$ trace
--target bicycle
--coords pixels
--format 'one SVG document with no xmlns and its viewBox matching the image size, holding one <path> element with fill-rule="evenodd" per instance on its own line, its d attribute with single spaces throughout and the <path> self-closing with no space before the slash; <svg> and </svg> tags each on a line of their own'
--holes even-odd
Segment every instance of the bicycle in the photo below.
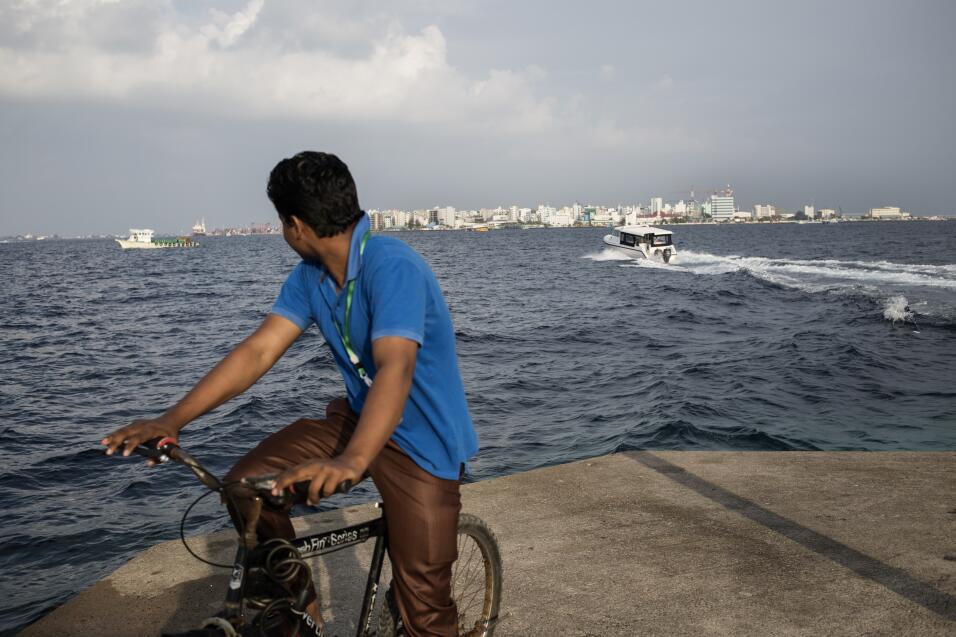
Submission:
<svg viewBox="0 0 956 637">
<path fill-rule="evenodd" d="M 325 629 L 306 612 L 311 571 L 305 560 L 364 543 L 374 538 L 373 552 L 355 637 L 395 637 L 404 633 L 391 588 L 387 591 L 379 614 L 377 630 L 372 629 L 372 616 L 387 547 L 387 529 L 383 504 L 375 504 L 383 513 L 370 521 L 289 540 L 275 539 L 259 544 L 255 530 L 263 502 L 279 507 L 290 506 L 296 494 L 307 494 L 309 482 L 294 484 L 293 492 L 272 496 L 273 475 L 223 483 L 170 438 L 143 443 L 132 451 L 160 463 L 171 460 L 189 468 L 208 490 L 187 507 L 180 526 L 181 539 L 188 552 L 197 559 L 211 565 L 232 569 L 223 609 L 218 614 L 203 621 L 199 629 L 168 637 L 270 637 L 277 635 L 300 637 L 326 637 Z M 470 514 L 461 514 L 458 523 L 458 558 L 453 566 L 452 594 L 458 608 L 458 631 L 460 637 L 492 637 L 497 623 L 502 589 L 502 566 L 499 548 L 494 534 L 482 520 Z M 234 503 L 240 498 L 248 499 L 246 514 L 250 517 L 242 521 L 236 555 L 232 565 L 211 562 L 195 554 L 185 541 L 185 522 L 192 509 L 203 497 L 218 492 L 238 510 Z M 346 493 L 353 485 L 348 480 L 337 486 L 336 493 Z M 248 610 L 259 610 L 254 617 Z"/>
</svg>

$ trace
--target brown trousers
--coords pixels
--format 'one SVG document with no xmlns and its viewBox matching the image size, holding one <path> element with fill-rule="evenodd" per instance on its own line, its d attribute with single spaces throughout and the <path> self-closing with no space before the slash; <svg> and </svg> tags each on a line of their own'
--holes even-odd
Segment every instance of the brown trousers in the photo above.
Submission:
<svg viewBox="0 0 956 637">
<path fill-rule="evenodd" d="M 435 477 L 421 468 L 391 440 L 366 470 L 382 496 L 388 531 L 388 554 L 392 566 L 395 597 L 408 636 L 413 637 L 437 636 L 452 637 L 457 635 L 457 612 L 450 591 L 451 566 L 457 557 L 457 521 L 460 510 L 459 481 Z M 345 399 L 335 399 L 327 406 L 325 420 L 301 419 L 268 437 L 236 463 L 225 478 L 231 481 L 244 477 L 274 474 L 312 459 L 334 457 L 344 450 L 357 424 L 357 418 Z M 293 539 L 295 534 L 287 511 L 273 509 L 265 506 L 256 531 L 261 541 L 274 538 Z"/>
</svg>

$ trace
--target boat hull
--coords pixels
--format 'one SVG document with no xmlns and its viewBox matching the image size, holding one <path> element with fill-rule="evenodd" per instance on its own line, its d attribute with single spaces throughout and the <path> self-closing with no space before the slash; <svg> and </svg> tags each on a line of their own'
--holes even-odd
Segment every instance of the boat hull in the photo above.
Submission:
<svg viewBox="0 0 956 637">
<path fill-rule="evenodd" d="M 117 242 L 123 250 L 132 249 L 154 249 L 187 248 L 198 247 L 199 244 L 191 241 L 187 242 L 174 240 L 161 240 L 150 242 L 133 241 L 116 239 Z"/>
<path fill-rule="evenodd" d="M 161 246 L 151 243 L 123 240 L 118 239 L 116 240 L 122 249 L 159 249 Z"/>
<path fill-rule="evenodd" d="M 672 244 L 664 248 L 649 248 L 644 244 L 638 244 L 632 247 L 621 244 L 618 239 L 612 235 L 605 235 L 602 240 L 606 247 L 634 259 L 649 259 L 668 263 L 677 256 L 677 250 Z"/>
</svg>

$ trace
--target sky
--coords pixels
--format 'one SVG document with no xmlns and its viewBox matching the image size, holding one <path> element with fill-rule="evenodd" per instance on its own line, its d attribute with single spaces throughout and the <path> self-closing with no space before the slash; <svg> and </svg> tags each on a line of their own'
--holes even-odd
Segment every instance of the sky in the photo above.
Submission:
<svg viewBox="0 0 956 637">
<path fill-rule="evenodd" d="M 209 229 L 276 219 L 264 190 L 270 169 L 283 158 L 307 149 L 333 152 L 350 165 L 363 209 L 561 205 L 639 203 L 658 195 L 672 202 L 732 184 L 741 210 L 765 202 L 790 211 L 807 203 L 859 215 L 874 206 L 897 205 L 917 215 L 955 214 L 956 114 L 956 3 L 949 0 L 657 1 L 522 2 L 447 0 L 338 1 L 296 0 L 0 0 L 0 235 L 122 233 L 132 226 L 179 232 L 203 216 Z"/>
</svg>

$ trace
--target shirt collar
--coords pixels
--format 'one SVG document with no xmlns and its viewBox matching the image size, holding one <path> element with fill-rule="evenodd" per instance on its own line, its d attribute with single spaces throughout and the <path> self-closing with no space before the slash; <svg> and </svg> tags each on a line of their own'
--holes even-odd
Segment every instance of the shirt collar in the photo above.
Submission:
<svg viewBox="0 0 956 637">
<path fill-rule="evenodd" d="M 346 280 L 351 281 L 357 277 L 362 265 L 361 244 L 363 238 L 370 228 L 370 220 L 368 215 L 363 212 L 362 216 L 354 228 L 351 239 L 347 267 L 347 273 Z"/>
</svg>

